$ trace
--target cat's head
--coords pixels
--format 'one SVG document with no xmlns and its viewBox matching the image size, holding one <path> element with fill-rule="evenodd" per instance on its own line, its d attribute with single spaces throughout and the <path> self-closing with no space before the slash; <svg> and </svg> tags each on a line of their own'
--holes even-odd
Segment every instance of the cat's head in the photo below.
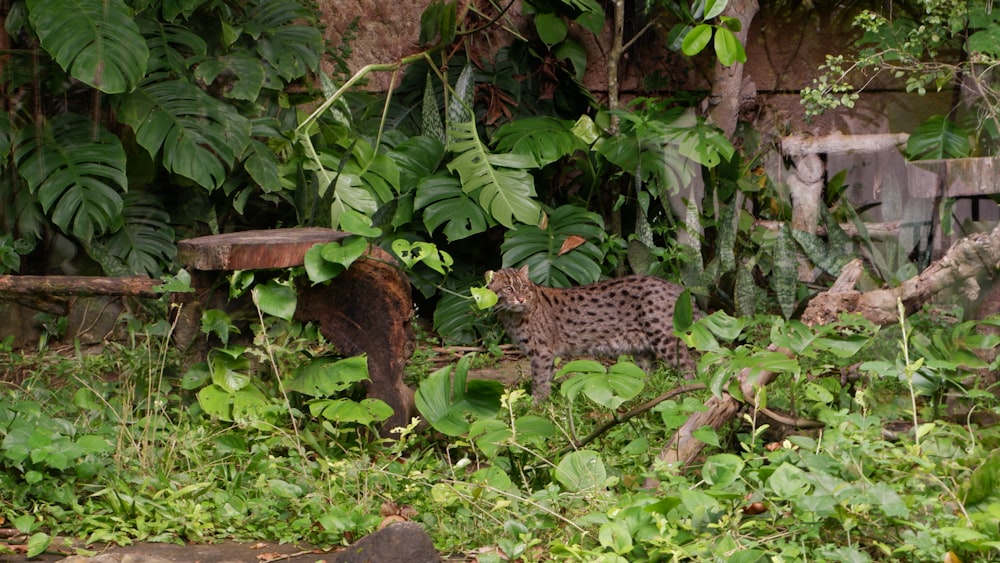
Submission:
<svg viewBox="0 0 1000 563">
<path fill-rule="evenodd" d="M 487 272 L 487 288 L 493 291 L 499 297 L 494 309 L 504 311 L 522 312 L 530 307 L 533 294 L 533 286 L 528 273 L 528 266 L 524 265 L 520 269 L 508 268 L 497 271 Z"/>
</svg>

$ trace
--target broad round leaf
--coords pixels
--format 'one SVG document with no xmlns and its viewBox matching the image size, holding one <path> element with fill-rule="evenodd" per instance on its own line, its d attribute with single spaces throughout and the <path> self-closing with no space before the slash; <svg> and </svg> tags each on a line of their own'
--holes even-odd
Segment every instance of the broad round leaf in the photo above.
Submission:
<svg viewBox="0 0 1000 563">
<path fill-rule="evenodd" d="M 358 236 L 349 236 L 343 240 L 327 243 L 322 246 L 320 252 L 321 257 L 325 260 L 339 265 L 345 269 L 349 268 L 352 263 L 363 255 L 367 249 L 368 244 L 365 238 Z"/>
<path fill-rule="evenodd" d="M 746 54 L 743 45 L 731 30 L 725 27 L 716 28 L 714 46 L 719 60 L 723 65 L 728 66 L 738 62 L 742 63 L 746 61 Z"/>
<path fill-rule="evenodd" d="M 481 310 L 493 307 L 498 302 L 498 297 L 495 292 L 484 287 L 471 287 L 470 292 L 476 304 L 476 307 Z"/>
<path fill-rule="evenodd" d="M 734 482 L 739 478 L 744 466 L 744 462 L 740 457 L 733 454 L 717 454 L 709 457 L 706 461 L 702 469 L 702 477 L 711 485 L 717 488 L 723 488 Z"/>
<path fill-rule="evenodd" d="M 588 450 L 579 450 L 567 454 L 558 464 L 555 473 L 555 478 L 568 492 L 595 491 L 604 489 L 607 481 L 607 471 L 600 456 L 595 452 Z"/>
<path fill-rule="evenodd" d="M 708 20 L 720 15 L 724 11 L 728 4 L 728 0 L 706 0 L 705 2 L 703 19 Z"/>
<path fill-rule="evenodd" d="M 322 252 L 324 244 L 316 244 L 307 250 L 304 256 L 304 265 L 308 278 L 312 283 L 317 284 L 325 282 L 335 277 L 347 269 L 340 264 L 326 260 L 322 257 Z"/>
<path fill-rule="evenodd" d="M 344 391 L 353 384 L 369 379 L 367 356 L 355 356 L 343 359 L 321 358 L 314 359 L 297 368 L 293 379 L 286 386 L 287 390 L 297 392 L 314 397 L 326 397 Z"/>
<path fill-rule="evenodd" d="M 535 16 L 534 22 L 536 30 L 540 39 L 549 47 L 561 42 L 566 38 L 568 31 L 565 21 L 559 16 L 553 13 L 542 13 Z"/>
<path fill-rule="evenodd" d="M 297 302 L 296 294 L 294 289 L 284 285 L 280 285 L 272 281 L 267 284 L 254 287 L 252 294 L 254 303 L 265 313 L 285 320 L 290 322 L 293 318 Z"/>
</svg>

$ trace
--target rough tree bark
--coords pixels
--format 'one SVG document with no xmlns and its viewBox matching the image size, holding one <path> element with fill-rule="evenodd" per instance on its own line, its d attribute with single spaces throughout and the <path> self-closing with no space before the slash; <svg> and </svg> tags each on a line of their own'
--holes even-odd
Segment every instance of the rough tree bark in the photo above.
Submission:
<svg viewBox="0 0 1000 563">
<path fill-rule="evenodd" d="M 717 62 L 715 67 L 711 98 L 713 105 L 709 111 L 709 119 L 725 133 L 727 137 L 732 137 L 735 131 L 739 115 L 739 108 L 744 95 L 755 95 L 755 88 L 750 83 L 744 84 L 743 63 L 737 63 L 727 67 Z M 747 36 L 751 22 L 759 10 L 758 0 L 736 0 L 729 3 L 722 15 L 738 19 L 742 27 L 735 34 L 741 44 L 746 45 Z"/>
<path fill-rule="evenodd" d="M 967 299 L 974 302 L 981 293 L 980 282 L 994 274 L 1000 266 L 1000 225 L 989 233 L 977 233 L 961 239 L 950 248 L 945 255 L 918 275 L 893 288 L 880 289 L 862 293 L 854 289 L 854 283 L 862 270 L 860 260 L 855 260 L 845 268 L 837 282 L 831 289 L 814 297 L 803 312 L 802 321 L 808 324 L 818 324 L 834 321 L 841 312 L 858 313 L 874 323 L 885 325 L 899 321 L 897 300 L 901 300 L 907 312 L 913 312 L 937 293 L 947 290 L 960 292 Z"/>
<path fill-rule="evenodd" d="M 684 467 L 692 463 L 700 454 L 705 445 L 693 435 L 695 431 L 705 426 L 718 430 L 735 418 L 745 405 L 755 402 L 756 390 L 766 385 L 777 376 L 774 372 L 744 368 L 738 377 L 741 392 L 748 403 L 742 403 L 728 393 L 724 393 L 720 396 L 713 396 L 705 402 L 706 410 L 692 414 L 661 451 L 656 460 L 668 464 L 674 464 Z M 654 488 L 659 484 L 656 479 L 649 477 L 644 483 L 644 488 Z M 772 344 L 768 349 L 777 352 L 778 347 Z"/>
</svg>

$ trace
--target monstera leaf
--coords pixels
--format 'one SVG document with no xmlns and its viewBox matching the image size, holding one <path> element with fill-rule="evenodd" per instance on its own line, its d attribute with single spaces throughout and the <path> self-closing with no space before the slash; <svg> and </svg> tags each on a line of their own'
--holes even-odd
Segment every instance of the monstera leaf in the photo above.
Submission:
<svg viewBox="0 0 1000 563">
<path fill-rule="evenodd" d="M 477 198 L 480 205 L 496 221 L 509 228 L 514 228 L 516 222 L 536 224 L 542 212 L 539 203 L 532 198 L 536 196 L 532 178 L 525 169 L 537 166 L 533 158 L 512 154 L 498 155 L 490 153 L 478 137 L 474 122 L 450 123 L 448 148 L 457 156 L 448 165 L 448 169 L 459 174 L 464 192 Z"/>
<path fill-rule="evenodd" d="M 164 264 L 168 264 L 176 254 L 176 248 L 174 244 L 174 231 L 169 225 L 170 218 L 158 199 L 152 194 L 139 191 L 131 191 L 125 196 L 123 214 L 125 222 L 124 226 L 109 237 L 106 244 L 109 252 L 121 259 L 131 274 L 146 274 L 157 277 L 162 273 Z"/>
<path fill-rule="evenodd" d="M 507 123 L 500 127 L 494 136 L 495 150 L 532 156 L 541 167 L 581 150 L 586 151 L 588 147 L 572 130 L 574 122 L 548 117 L 521 118 Z"/>
<path fill-rule="evenodd" d="M 941 115 L 936 115 L 929 118 L 912 132 L 907 142 L 906 153 L 908 159 L 913 160 L 956 158 L 968 157 L 970 150 L 969 133 L 951 120 Z"/>
<path fill-rule="evenodd" d="M 188 72 L 187 60 L 189 56 L 200 57 L 207 54 L 207 44 L 199 35 L 184 27 L 156 20 L 150 11 L 146 11 L 141 17 L 137 18 L 137 23 L 142 34 L 146 37 L 150 55 L 147 67 L 147 74 L 162 72 L 168 72 L 178 75 Z"/>
<path fill-rule="evenodd" d="M 42 47 L 73 77 L 103 92 L 112 94 L 131 91 L 145 74 L 149 53 L 146 42 L 132 16 L 131 11 L 122 0 L 27 0 L 29 21 L 38 34 Z"/>
<path fill-rule="evenodd" d="M 422 179 L 418 184 L 414 204 L 414 210 L 423 209 L 423 221 L 429 232 L 434 232 L 439 226 L 444 225 L 443 232 L 449 241 L 453 241 L 484 232 L 489 225 L 489 219 L 478 203 L 464 192 L 460 183 L 456 178 L 443 173 L 439 173 Z"/>
<path fill-rule="evenodd" d="M 137 140 L 154 158 L 161 152 L 163 165 L 169 171 L 192 180 L 209 191 L 222 184 L 237 155 L 242 154 L 250 139 L 251 123 L 232 107 L 211 97 L 192 84 L 181 81 L 166 81 L 142 86 L 123 97 L 119 109 L 119 118 L 135 130 Z"/>
<path fill-rule="evenodd" d="M 123 202 L 121 195 L 127 188 L 125 152 L 118 138 L 88 119 L 74 114 L 62 114 L 38 127 L 25 127 L 17 139 L 14 155 L 17 170 L 52 221 L 65 232 L 85 241 L 120 225 Z"/>
<path fill-rule="evenodd" d="M 312 13 L 297 2 L 278 0 L 265 0 L 257 3 L 249 12 L 249 18 L 244 24 L 244 31 L 256 40 L 257 55 L 267 64 L 267 79 L 264 87 L 279 89 L 290 81 L 301 77 L 318 67 L 323 49 L 322 34 L 317 27 L 300 24 L 313 21 Z"/>
<path fill-rule="evenodd" d="M 507 233 L 505 241 L 501 246 L 503 267 L 513 267 L 528 264 L 532 280 L 545 285 L 564 287 L 571 285 L 571 280 L 579 284 L 593 283 L 601 274 L 601 261 L 604 255 L 596 243 L 602 241 L 605 235 L 603 222 L 600 216 L 577 206 L 565 205 L 552 211 L 545 226 L 523 225 Z"/>
</svg>

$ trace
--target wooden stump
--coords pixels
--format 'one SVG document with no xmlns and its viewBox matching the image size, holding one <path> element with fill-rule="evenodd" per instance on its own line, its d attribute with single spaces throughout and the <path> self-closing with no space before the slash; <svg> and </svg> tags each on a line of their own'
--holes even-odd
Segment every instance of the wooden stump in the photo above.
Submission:
<svg viewBox="0 0 1000 563">
<path fill-rule="evenodd" d="M 383 400 L 393 408 L 395 414 L 382 426 L 383 437 L 394 427 L 406 425 L 415 413 L 412 390 L 403 383 L 403 369 L 416 344 L 410 323 L 412 307 L 410 282 L 395 266 L 393 257 L 378 247 L 369 247 L 367 254 L 326 285 L 312 286 L 307 282 L 299 284 L 296 319 L 317 322 L 323 335 L 342 353 L 348 355 L 367 354 L 370 380 L 366 387 L 368 396 Z M 198 290 L 206 288 L 209 276 L 204 272 L 215 271 L 284 268 L 303 264 L 305 252 L 315 244 L 343 240 L 349 233 L 320 228 L 295 228 L 240 232 L 185 240 L 178 243 L 179 261 L 191 269 L 193 283 Z M 201 292 L 189 300 L 178 324 L 178 332 L 183 332 L 185 325 L 198 322 L 203 298 Z"/>
</svg>

